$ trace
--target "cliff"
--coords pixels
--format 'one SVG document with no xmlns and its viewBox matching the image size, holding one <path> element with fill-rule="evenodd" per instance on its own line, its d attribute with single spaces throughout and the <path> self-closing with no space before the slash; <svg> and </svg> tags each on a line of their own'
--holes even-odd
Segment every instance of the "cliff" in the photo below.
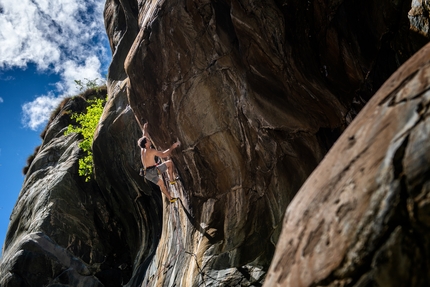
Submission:
<svg viewBox="0 0 430 287">
<path fill-rule="evenodd" d="M 429 108 L 430 104 L 430 45 L 427 45 L 398 70 L 380 89 L 342 135 L 318 167 L 302 187 L 287 209 L 277 250 L 264 286 L 427 286 L 430 281 L 428 260 L 430 252 L 429 190 L 430 176 Z"/>
<path fill-rule="evenodd" d="M 429 168 L 428 125 L 429 47 L 424 48 L 377 91 L 398 68 L 428 42 L 428 5 L 422 1 L 189 1 L 153 1 L 107 0 L 104 17 L 113 56 L 109 71 L 107 87 L 108 99 L 93 142 L 94 179 L 86 183 L 78 174 L 79 135 L 64 135 L 69 115 L 80 100 L 75 98 L 64 104 L 48 126 L 42 143 L 29 167 L 22 191 L 12 214 L 0 268 L 0 286 L 270 286 L 355 286 L 399 282 L 409 286 L 427 286 L 429 281 L 427 205 Z M 183 143 L 172 155 L 179 181 L 168 190 L 181 201 L 169 204 L 158 188 L 139 177 L 140 151 L 136 143 L 145 122 L 149 122 L 149 133 L 157 149 L 167 149 L 177 138 Z"/>
</svg>

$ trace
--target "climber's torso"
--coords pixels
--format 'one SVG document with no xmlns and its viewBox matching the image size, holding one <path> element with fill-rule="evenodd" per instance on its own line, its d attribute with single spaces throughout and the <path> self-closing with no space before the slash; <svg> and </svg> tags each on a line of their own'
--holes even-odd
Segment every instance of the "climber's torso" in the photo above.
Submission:
<svg viewBox="0 0 430 287">
<path fill-rule="evenodd" d="M 149 148 L 150 149 L 143 149 L 141 150 L 142 158 L 142 163 L 145 168 L 146 168 L 157 165 L 156 164 L 155 158 L 157 151 L 157 150 Z"/>
</svg>

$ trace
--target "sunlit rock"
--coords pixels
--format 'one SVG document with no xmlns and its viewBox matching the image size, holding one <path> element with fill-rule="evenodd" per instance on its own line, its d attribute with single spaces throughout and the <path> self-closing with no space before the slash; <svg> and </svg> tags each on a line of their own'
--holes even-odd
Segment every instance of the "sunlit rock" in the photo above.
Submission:
<svg viewBox="0 0 430 287">
<path fill-rule="evenodd" d="M 425 286 L 429 284 L 430 224 L 429 217 L 430 175 L 430 45 L 427 45 L 405 64 L 386 82 L 342 135 L 318 167 L 305 183 L 287 209 L 281 234 L 269 273 L 263 286 Z"/>
</svg>

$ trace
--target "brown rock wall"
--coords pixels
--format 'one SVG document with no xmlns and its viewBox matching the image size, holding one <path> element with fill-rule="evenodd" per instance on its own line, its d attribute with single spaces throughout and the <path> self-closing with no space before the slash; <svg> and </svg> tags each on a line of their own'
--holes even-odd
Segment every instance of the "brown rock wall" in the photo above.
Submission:
<svg viewBox="0 0 430 287">
<path fill-rule="evenodd" d="M 27 177 L 13 214 L 0 268 L 0 286 L 262 286 L 281 231 L 284 212 L 297 191 L 343 131 L 384 81 L 428 40 L 410 29 L 407 15 L 412 6 L 410 1 L 334 1 L 263 0 L 207 1 L 155 1 L 107 0 L 104 16 L 113 57 L 108 76 L 108 98 L 93 144 L 95 179 L 87 184 L 77 174 L 77 162 L 81 155 L 77 145 L 79 137 L 64 136 L 65 116 L 71 109 L 65 105 L 47 128 L 44 141 L 28 169 Z M 387 97 L 365 121 L 361 116 L 354 137 L 346 135 L 345 146 L 332 152 L 337 161 L 320 175 L 320 195 L 305 196 L 302 202 L 321 203 L 311 210 L 309 205 L 300 206 L 296 215 L 300 224 L 291 229 L 293 237 L 281 257 L 282 266 L 266 280 L 268 285 L 282 271 L 281 279 L 324 284 L 389 282 L 386 275 L 400 264 L 405 267 L 394 278 L 417 278 L 408 268 L 425 262 L 427 249 L 413 244 L 415 236 L 426 240 L 426 233 L 415 226 L 428 226 L 426 171 L 420 168 L 428 163 L 427 155 L 419 152 L 427 138 L 425 94 L 387 91 Z M 170 206 L 155 186 L 146 183 L 138 175 L 140 156 L 137 144 L 143 122 L 149 122 L 149 131 L 156 147 L 163 150 L 179 138 L 183 145 L 171 155 L 181 179 L 176 186 L 169 186 L 170 193 L 182 199 Z M 427 90 L 426 73 L 409 71 L 410 79 L 400 83 L 410 90 Z M 369 182 L 368 189 L 359 193 L 362 182 Z M 323 248 L 334 256 L 318 255 Z M 395 134 L 396 140 L 383 142 Z M 287 223 L 296 218 L 289 213 Z M 417 280 L 416 287 L 428 279 Z M 380 182 L 371 179 L 380 174 Z M 393 263 L 383 260 L 390 255 Z"/>
<path fill-rule="evenodd" d="M 279 232 L 283 211 L 304 180 L 323 157 L 334 141 L 383 81 L 420 46 L 420 38 L 407 30 L 407 2 L 333 1 L 304 2 L 300 1 L 243 1 L 209 2 L 174 1 L 170 2 L 139 2 L 137 20 L 140 28 L 130 50 L 115 49 L 115 53 L 127 55 L 124 65 L 128 78 L 125 82 L 129 102 L 139 124 L 149 121 L 151 135 L 156 145 L 165 148 L 179 137 L 183 147 L 172 155 L 183 184 L 171 191 L 182 198 L 185 209 L 169 207 L 163 211 L 165 227 L 159 247 L 146 275 L 145 285 L 183 283 L 190 279 L 217 285 L 232 285 L 243 277 L 250 278 L 247 284 L 261 282 Z M 255 277 L 242 274 L 256 271 Z M 189 209 L 193 223 L 186 216 Z M 378 11 L 386 11 L 382 18 Z"/>
<path fill-rule="evenodd" d="M 380 89 L 339 139 L 318 167 L 305 183 L 287 209 L 282 232 L 272 264 L 265 282 L 265 286 L 410 286 L 425 286 L 430 282 L 427 258 L 429 252 L 428 207 L 427 203 L 430 166 L 430 146 L 427 140 L 429 136 L 430 74 L 430 45 L 427 45 L 395 73 Z"/>
</svg>

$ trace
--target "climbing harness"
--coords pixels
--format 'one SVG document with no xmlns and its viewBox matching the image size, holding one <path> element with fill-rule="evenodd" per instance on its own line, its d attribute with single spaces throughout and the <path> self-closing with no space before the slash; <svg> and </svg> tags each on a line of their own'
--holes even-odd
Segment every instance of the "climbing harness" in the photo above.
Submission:
<svg viewBox="0 0 430 287">
<path fill-rule="evenodd" d="M 144 177 L 146 175 L 146 171 L 157 167 L 157 165 L 153 165 L 155 166 L 151 166 L 147 168 L 143 167 L 144 168 L 140 168 L 139 175 Z M 158 169 L 158 174 L 160 174 L 160 172 Z"/>
</svg>

